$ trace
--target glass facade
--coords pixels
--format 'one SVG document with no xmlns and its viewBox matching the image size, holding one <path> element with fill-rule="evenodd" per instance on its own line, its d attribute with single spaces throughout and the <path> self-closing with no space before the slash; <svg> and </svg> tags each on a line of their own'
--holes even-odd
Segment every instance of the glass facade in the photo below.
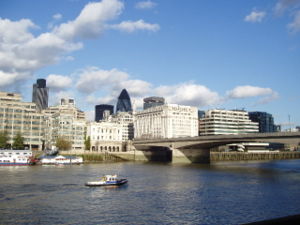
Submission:
<svg viewBox="0 0 300 225">
<path fill-rule="evenodd" d="M 97 122 L 104 119 L 105 112 L 107 112 L 108 111 L 110 115 L 113 114 L 114 108 L 114 106 L 112 105 L 103 104 L 99 105 L 96 105 L 95 108 L 95 121 Z"/>
<path fill-rule="evenodd" d="M 145 110 L 149 108 L 161 105 L 164 105 L 165 103 L 165 99 L 161 97 L 147 97 L 149 98 L 144 98 L 144 110 Z"/>
<path fill-rule="evenodd" d="M 42 109 L 46 109 L 48 106 L 48 94 L 49 90 L 46 86 L 46 80 L 44 79 L 38 79 L 36 84 L 33 84 L 32 101 L 32 102 L 36 103 L 37 108 L 40 112 Z"/>
<path fill-rule="evenodd" d="M 119 94 L 116 110 L 116 112 L 130 112 L 132 111 L 132 107 L 130 98 L 128 93 L 126 89 L 123 89 L 120 95 Z"/>
<path fill-rule="evenodd" d="M 258 122 L 259 124 L 259 132 L 261 133 L 276 132 L 277 130 L 275 125 L 274 124 L 274 120 L 272 115 L 268 113 L 264 112 L 249 112 L 249 118 L 254 122 Z"/>
</svg>

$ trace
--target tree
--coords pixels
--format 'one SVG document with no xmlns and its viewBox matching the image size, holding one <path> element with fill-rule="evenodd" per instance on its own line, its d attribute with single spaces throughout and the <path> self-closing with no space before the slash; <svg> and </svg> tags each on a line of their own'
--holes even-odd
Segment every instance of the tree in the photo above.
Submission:
<svg viewBox="0 0 300 225">
<path fill-rule="evenodd" d="M 24 148 L 24 136 L 23 138 L 20 132 L 18 132 L 14 138 L 13 141 L 12 148 L 14 149 L 23 150 Z"/>
<path fill-rule="evenodd" d="M 7 132 L 5 132 L 1 131 L 0 134 L 0 149 L 5 149 L 7 147 L 8 141 L 9 140 Z"/>
<path fill-rule="evenodd" d="M 88 136 L 85 140 L 84 145 L 85 143 L 85 150 L 90 150 L 91 144 L 90 136 Z"/>
<path fill-rule="evenodd" d="M 60 150 L 70 150 L 72 146 L 71 142 L 65 138 L 63 137 L 58 137 L 56 140 L 56 147 Z"/>
</svg>

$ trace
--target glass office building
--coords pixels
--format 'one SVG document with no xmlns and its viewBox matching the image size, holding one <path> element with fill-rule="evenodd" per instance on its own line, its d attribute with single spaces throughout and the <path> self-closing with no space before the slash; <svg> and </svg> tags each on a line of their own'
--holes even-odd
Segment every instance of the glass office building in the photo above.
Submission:
<svg viewBox="0 0 300 225">
<path fill-rule="evenodd" d="M 123 89 L 118 98 L 118 100 L 116 108 L 116 112 L 131 112 L 132 110 L 132 106 L 130 98 L 128 93 L 126 89 Z"/>
<path fill-rule="evenodd" d="M 249 118 L 254 122 L 258 122 L 259 124 L 259 132 L 261 133 L 276 132 L 277 130 L 276 126 L 274 124 L 274 120 L 272 115 L 268 113 L 264 112 L 259 112 L 255 111 L 257 112 L 249 112 Z"/>
<path fill-rule="evenodd" d="M 153 96 L 153 97 L 144 98 L 143 101 L 144 101 L 144 105 L 143 106 L 144 110 L 148 109 L 149 108 L 158 106 L 166 104 L 165 103 L 165 99 L 161 97 L 157 97 Z"/>
<path fill-rule="evenodd" d="M 106 116 L 111 115 L 112 115 L 114 110 L 114 106 L 112 105 L 103 104 L 99 105 L 96 105 L 95 108 L 95 121 L 97 122 L 104 119 Z"/>
<path fill-rule="evenodd" d="M 47 108 L 48 106 L 48 95 L 49 89 L 50 88 L 46 87 L 46 80 L 44 79 L 38 79 L 36 84 L 33 84 L 32 101 L 32 102 L 36 103 L 37 109 L 39 111 L 40 111 Z"/>
</svg>

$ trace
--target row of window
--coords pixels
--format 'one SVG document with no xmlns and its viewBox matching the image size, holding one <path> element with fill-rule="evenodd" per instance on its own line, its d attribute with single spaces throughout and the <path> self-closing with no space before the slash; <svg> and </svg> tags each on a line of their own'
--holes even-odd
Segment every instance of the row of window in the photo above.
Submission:
<svg viewBox="0 0 300 225">
<path fill-rule="evenodd" d="M 102 137 L 98 136 L 92 136 L 92 140 L 112 140 L 113 139 L 112 136 L 100 136 Z M 117 138 L 114 139 L 121 139 L 117 137 Z"/>
<path fill-rule="evenodd" d="M 110 152 L 118 152 L 122 149 L 118 146 L 92 146 L 92 151 L 100 152 L 98 151 L 103 152 L 107 151 Z"/>
</svg>

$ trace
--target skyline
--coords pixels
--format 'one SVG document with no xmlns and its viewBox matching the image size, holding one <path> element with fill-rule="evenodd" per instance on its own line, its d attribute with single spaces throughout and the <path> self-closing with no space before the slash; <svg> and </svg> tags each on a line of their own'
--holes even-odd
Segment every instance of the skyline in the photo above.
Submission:
<svg viewBox="0 0 300 225">
<path fill-rule="evenodd" d="M 50 89 L 50 105 L 56 104 L 61 96 L 75 98 L 77 107 L 91 113 L 97 104 L 116 104 L 117 98 L 123 88 L 127 89 L 136 106 L 142 108 L 142 98 L 155 95 L 165 98 L 168 103 L 196 106 L 201 110 L 216 108 L 235 109 L 244 109 L 248 111 L 265 111 L 273 115 L 276 124 L 288 124 L 289 118 L 294 125 L 300 125 L 300 119 L 298 102 L 300 97 L 297 91 L 297 84 L 299 80 L 300 38 L 300 0 L 276 0 L 265 2 L 258 1 L 244 2 L 235 0 L 229 3 L 224 1 L 202 1 L 192 0 L 187 3 L 175 0 L 155 1 L 130 1 L 108 0 L 99 1 L 67 0 L 63 1 L 53 0 L 37 1 L 5 0 L 0 3 L 0 90 L 21 92 L 25 101 L 31 101 L 32 86 L 38 78 L 45 78 Z"/>
</svg>

